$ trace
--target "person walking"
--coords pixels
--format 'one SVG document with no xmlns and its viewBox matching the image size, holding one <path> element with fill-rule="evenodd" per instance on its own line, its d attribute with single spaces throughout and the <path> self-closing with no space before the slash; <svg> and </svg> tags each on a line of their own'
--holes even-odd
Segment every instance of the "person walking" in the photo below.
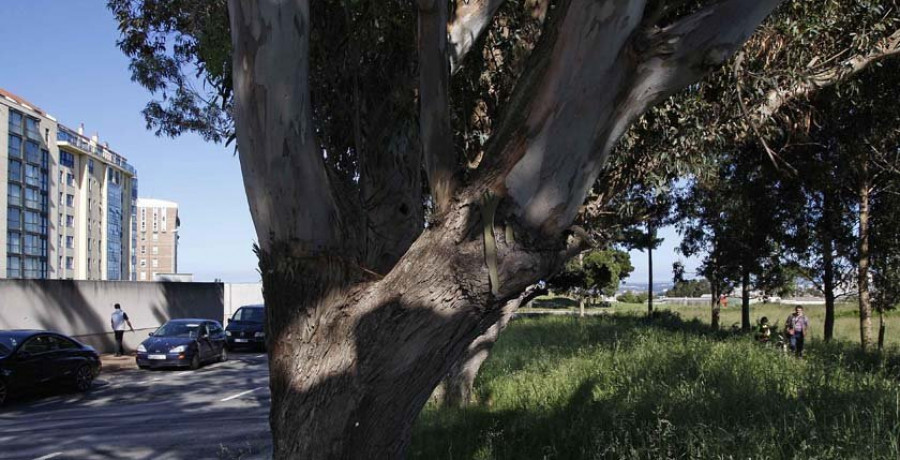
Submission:
<svg viewBox="0 0 900 460">
<path fill-rule="evenodd" d="M 803 307 L 797 305 L 794 312 L 789 316 L 785 322 L 785 328 L 790 338 L 790 349 L 795 352 L 798 357 L 802 357 L 806 332 L 809 330 L 809 323 L 808 319 L 804 314 Z"/>
<path fill-rule="evenodd" d="M 122 310 L 120 304 L 116 303 L 114 306 L 114 311 L 111 316 L 110 323 L 115 335 L 115 338 L 117 346 L 117 351 L 115 356 L 119 357 L 125 353 L 123 343 L 123 339 L 126 323 L 132 332 L 134 332 L 134 328 L 130 322 L 128 315 Z"/>
</svg>

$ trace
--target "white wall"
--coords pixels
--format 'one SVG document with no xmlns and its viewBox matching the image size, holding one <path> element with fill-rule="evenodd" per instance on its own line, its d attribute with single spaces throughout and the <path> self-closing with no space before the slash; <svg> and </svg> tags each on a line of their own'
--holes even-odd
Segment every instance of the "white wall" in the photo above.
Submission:
<svg viewBox="0 0 900 460">
<path fill-rule="evenodd" d="M 262 283 L 229 283 L 224 285 L 224 309 L 225 319 L 230 318 L 235 311 L 242 306 L 254 304 L 264 304 L 263 298 Z"/>
</svg>

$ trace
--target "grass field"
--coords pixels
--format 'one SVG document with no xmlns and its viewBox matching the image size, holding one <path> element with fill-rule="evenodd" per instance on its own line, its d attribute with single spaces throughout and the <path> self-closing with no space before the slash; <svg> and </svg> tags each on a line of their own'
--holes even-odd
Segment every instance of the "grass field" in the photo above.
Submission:
<svg viewBox="0 0 900 460">
<path fill-rule="evenodd" d="M 665 311 L 653 319 L 626 313 L 595 317 L 545 317 L 516 319 L 502 336 L 478 378 L 476 388 L 478 402 L 467 409 L 442 409 L 429 405 L 417 421 L 409 457 L 417 459 L 558 459 L 609 458 L 614 459 L 705 458 L 893 458 L 900 458 L 900 361 L 895 349 L 882 354 L 862 354 L 854 344 L 811 342 L 806 360 L 799 360 L 753 342 L 749 336 L 711 329 L 701 321 L 688 321 Z"/>
<path fill-rule="evenodd" d="M 840 303 L 836 305 L 835 339 L 859 343 L 860 337 L 858 305 L 853 303 Z M 781 328 L 785 320 L 793 311 L 794 307 L 790 305 L 774 304 L 752 304 L 751 309 L 751 320 L 755 326 L 757 320 L 765 315 L 771 323 Z M 696 319 L 708 325 L 711 318 L 709 305 L 693 305 L 689 306 L 669 305 L 662 303 L 654 303 L 654 310 L 676 312 L 685 320 Z M 811 323 L 810 340 L 822 340 L 824 332 L 824 305 L 805 305 L 804 310 Z M 886 328 L 885 341 L 886 345 L 900 346 L 900 310 L 888 311 L 885 316 Z M 565 297 L 540 297 L 532 304 L 535 309 L 547 308 L 558 309 L 577 310 L 579 302 Z M 740 325 L 741 317 L 741 305 L 732 301 L 727 308 L 721 310 L 720 323 L 721 328 L 729 328 L 734 324 Z M 647 305 L 641 304 L 613 303 L 611 307 L 602 310 L 620 313 L 646 313 Z M 877 339 L 878 325 L 878 314 L 873 312 L 873 339 Z"/>
</svg>

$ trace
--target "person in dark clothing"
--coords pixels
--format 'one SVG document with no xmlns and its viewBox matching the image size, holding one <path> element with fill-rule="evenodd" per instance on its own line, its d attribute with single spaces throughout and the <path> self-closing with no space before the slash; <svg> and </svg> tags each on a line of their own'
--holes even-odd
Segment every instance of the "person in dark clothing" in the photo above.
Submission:
<svg viewBox="0 0 900 460">
<path fill-rule="evenodd" d="M 788 317 L 785 323 L 785 329 L 790 338 L 790 349 L 795 352 L 798 357 L 802 357 L 804 345 L 805 337 L 809 329 L 809 323 L 808 319 L 804 314 L 802 306 L 796 306 L 793 314 Z"/>
</svg>

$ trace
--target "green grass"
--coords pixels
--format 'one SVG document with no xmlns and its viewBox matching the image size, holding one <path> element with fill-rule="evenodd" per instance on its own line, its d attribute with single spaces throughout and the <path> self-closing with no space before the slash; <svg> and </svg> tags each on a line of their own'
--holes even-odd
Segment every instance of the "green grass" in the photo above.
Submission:
<svg viewBox="0 0 900 460">
<path fill-rule="evenodd" d="M 651 321 L 633 313 L 584 318 L 564 317 L 525 318 L 514 321 L 501 338 L 476 381 L 477 404 L 463 410 L 426 407 L 416 424 L 409 456 L 416 459 L 745 458 L 894 458 L 900 457 L 900 361 L 895 349 L 885 354 L 862 354 L 853 344 L 811 342 L 806 360 L 799 360 L 753 342 L 748 336 L 712 330 L 700 321 L 685 321 L 672 313 L 661 313 Z"/>
</svg>

